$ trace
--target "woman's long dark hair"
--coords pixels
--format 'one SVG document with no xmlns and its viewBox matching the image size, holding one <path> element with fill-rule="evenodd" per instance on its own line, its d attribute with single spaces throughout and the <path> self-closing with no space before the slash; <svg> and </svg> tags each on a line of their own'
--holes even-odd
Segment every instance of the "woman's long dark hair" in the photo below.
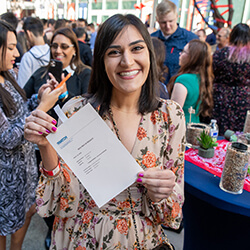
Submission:
<svg viewBox="0 0 250 250">
<path fill-rule="evenodd" d="M 95 43 L 94 53 L 93 58 L 93 64 L 90 82 L 88 92 L 93 98 L 92 101 L 101 105 L 100 114 L 101 114 L 108 109 L 110 103 L 112 91 L 112 84 L 109 79 L 105 70 L 104 59 L 106 51 L 122 30 L 130 25 L 134 26 L 142 36 L 146 44 L 149 51 L 150 61 L 150 67 L 148 76 L 142 88 L 141 93 L 138 104 L 138 109 L 141 114 L 155 110 L 158 106 L 159 102 L 156 97 L 156 82 L 158 82 L 157 77 L 157 70 L 154 53 L 154 49 L 152 43 L 151 38 L 145 26 L 140 19 L 135 16 L 130 14 L 126 15 L 116 14 L 105 21 L 100 27 L 98 31 Z"/>
<path fill-rule="evenodd" d="M 2 67 L 6 66 L 5 65 L 6 56 L 7 44 L 7 36 L 8 32 L 13 32 L 16 37 L 16 32 L 14 28 L 9 24 L 6 22 L 2 20 L 0 20 L 0 48 L 2 48 L 1 63 Z M 0 100 L 2 103 L 2 108 L 6 116 L 9 117 L 16 112 L 17 109 L 16 104 L 13 99 L 9 92 L 0 84 Z M 0 74 L 6 80 L 10 82 L 26 102 L 27 99 L 24 90 L 19 86 L 14 78 L 8 70 L 6 71 L 1 71 Z"/>
<path fill-rule="evenodd" d="M 181 75 L 187 73 L 198 74 L 200 78 L 199 94 L 198 103 L 200 103 L 199 114 L 205 117 L 210 116 L 212 112 L 213 108 L 213 85 L 212 87 L 214 77 L 212 67 L 212 62 L 211 47 L 205 42 L 196 39 L 189 41 L 189 50 L 187 59 L 184 64 L 180 68 L 177 74 L 170 79 L 168 86 L 168 90 L 171 95 L 176 78 Z"/>
</svg>

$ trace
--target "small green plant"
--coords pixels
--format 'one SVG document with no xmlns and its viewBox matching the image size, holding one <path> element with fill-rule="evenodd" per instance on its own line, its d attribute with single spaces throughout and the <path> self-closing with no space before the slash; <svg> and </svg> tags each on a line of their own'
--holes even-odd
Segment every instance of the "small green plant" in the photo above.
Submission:
<svg viewBox="0 0 250 250">
<path fill-rule="evenodd" d="M 197 137 L 198 142 L 199 140 L 200 147 L 206 150 L 207 149 L 212 148 L 218 145 L 218 143 L 215 143 L 210 135 L 203 130 L 200 134 L 200 137 Z"/>
</svg>

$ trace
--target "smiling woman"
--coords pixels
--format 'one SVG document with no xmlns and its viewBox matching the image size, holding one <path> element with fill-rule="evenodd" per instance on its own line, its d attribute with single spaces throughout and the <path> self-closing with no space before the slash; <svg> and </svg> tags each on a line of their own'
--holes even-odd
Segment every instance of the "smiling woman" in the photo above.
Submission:
<svg viewBox="0 0 250 250">
<path fill-rule="evenodd" d="M 106 71 L 109 78 L 114 87 L 113 92 L 114 96 L 118 96 L 120 91 L 123 95 L 130 94 L 134 93 L 138 97 L 140 96 L 141 88 L 146 80 L 148 75 L 150 62 L 149 59 L 149 52 L 145 43 L 141 35 L 137 29 L 132 26 L 128 26 L 120 33 L 107 50 L 105 54 L 104 61 Z"/>
<path fill-rule="evenodd" d="M 91 72 L 91 68 L 85 65 L 81 62 L 79 48 L 77 38 L 74 32 L 69 28 L 62 28 L 55 31 L 51 41 L 50 49 L 50 53 L 51 59 L 55 59 L 58 61 L 62 62 L 62 67 L 64 72 L 64 76 L 69 73 L 72 75 L 66 83 L 64 91 L 66 94 L 61 97 L 55 105 L 59 104 L 61 107 L 66 101 L 75 96 L 83 94 L 87 92 Z M 46 67 L 42 67 L 37 70 L 30 78 L 24 87 L 27 97 L 29 97 L 33 94 L 37 93 L 38 89 L 50 78 L 49 73 L 49 67 L 51 64 L 50 62 Z M 57 115 L 52 108 L 48 113 L 56 119 L 57 119 Z"/>
<path fill-rule="evenodd" d="M 99 209 L 88 192 L 62 160 L 58 163 L 58 156 L 44 135 L 39 134 L 38 127 L 45 131 L 51 128 L 51 118 L 41 110 L 36 110 L 36 119 L 32 114 L 27 120 L 27 126 L 34 129 L 28 129 L 24 132 L 26 138 L 39 146 L 45 170 L 41 176 L 38 191 L 39 206 L 38 211 L 41 216 L 47 216 L 51 211 L 55 211 L 55 219 L 52 236 L 52 248 L 65 249 L 81 248 L 92 249 L 155 249 L 166 242 L 166 249 L 171 249 L 161 227 L 161 223 L 173 228 L 178 228 L 182 219 L 182 206 L 184 201 L 183 190 L 183 183 L 185 139 L 185 124 L 183 112 L 179 105 L 170 100 L 164 101 L 158 98 L 156 87 L 158 82 L 154 50 L 150 36 L 144 24 L 135 16 L 118 14 L 111 17 L 100 26 L 95 43 L 93 67 L 89 86 L 88 95 L 70 99 L 64 106 L 63 110 L 69 117 L 87 103 L 92 104 L 101 117 L 142 168 L 134 182 L 131 186 L 119 194 Z M 55 177 L 47 176 L 46 171 L 58 170 Z M 54 197 L 64 197 L 59 199 Z"/>
</svg>

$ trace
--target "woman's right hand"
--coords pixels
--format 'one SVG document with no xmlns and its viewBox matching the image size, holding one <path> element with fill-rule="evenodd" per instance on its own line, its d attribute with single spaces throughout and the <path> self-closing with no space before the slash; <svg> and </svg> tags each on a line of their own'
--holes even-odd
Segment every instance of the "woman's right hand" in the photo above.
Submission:
<svg viewBox="0 0 250 250">
<path fill-rule="evenodd" d="M 43 111 L 38 109 L 37 109 L 33 111 L 32 111 L 30 115 L 25 119 L 24 134 L 25 139 L 40 146 L 46 146 L 48 143 L 46 136 L 52 132 L 56 132 L 57 128 L 55 126 L 57 122 L 56 121 L 56 120 Z"/>
<path fill-rule="evenodd" d="M 52 108 L 55 104 L 57 101 L 59 96 L 63 93 L 66 83 L 65 82 L 62 86 L 56 89 L 51 89 L 50 85 L 48 84 L 44 84 L 46 85 L 46 89 L 44 89 L 40 98 L 40 102 L 37 108 L 38 109 L 46 112 Z M 44 88 L 43 87 L 43 85 L 39 90 L 39 92 L 41 92 L 40 89 Z"/>
</svg>

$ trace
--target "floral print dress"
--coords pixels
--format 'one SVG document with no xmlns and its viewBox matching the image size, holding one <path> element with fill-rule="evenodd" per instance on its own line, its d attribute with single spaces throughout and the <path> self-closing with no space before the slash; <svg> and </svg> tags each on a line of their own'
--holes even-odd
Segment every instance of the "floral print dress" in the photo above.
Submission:
<svg viewBox="0 0 250 250">
<path fill-rule="evenodd" d="M 130 204 L 128 197 L 128 190 L 125 190 L 115 197 L 99 209 L 84 187 L 61 159 L 61 171 L 56 177 L 48 177 L 42 174 L 40 178 L 39 185 L 37 189 L 37 205 L 38 213 L 43 217 L 49 216 L 55 213 L 55 219 L 53 227 L 51 249 L 74 249 L 78 250 L 89 249 L 136 249 L 136 234 Z M 168 198 L 156 203 L 151 202 L 147 197 L 146 190 L 142 185 L 135 183 L 130 187 L 133 208 L 135 213 L 136 226 L 141 249 L 151 249 L 158 245 L 163 241 L 163 237 L 161 229 L 161 223 L 173 228 L 178 228 L 182 219 L 182 207 L 184 200 L 184 161 L 185 139 L 185 123 L 184 114 L 180 106 L 171 100 L 161 101 L 161 107 L 151 113 L 143 115 L 138 128 L 137 137 L 131 154 L 143 169 L 152 168 L 172 170 L 176 176 L 176 184 L 172 193 Z M 86 99 L 79 97 L 72 99 L 65 105 L 63 109 L 67 116 L 69 117 L 86 104 Z M 102 116 L 106 123 L 115 133 L 111 119 L 107 113 Z"/>
</svg>

